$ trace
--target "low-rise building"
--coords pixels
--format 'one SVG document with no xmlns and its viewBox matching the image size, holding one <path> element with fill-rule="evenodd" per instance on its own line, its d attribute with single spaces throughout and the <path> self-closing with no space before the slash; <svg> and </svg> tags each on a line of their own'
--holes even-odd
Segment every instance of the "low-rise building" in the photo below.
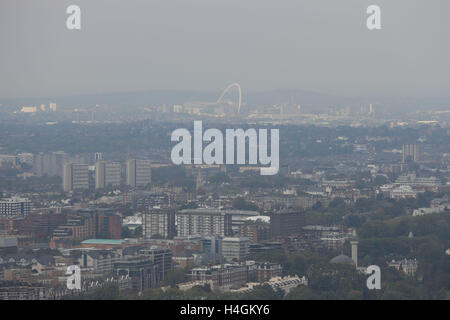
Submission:
<svg viewBox="0 0 450 320">
<path fill-rule="evenodd" d="M 415 259 L 403 259 L 401 260 L 392 260 L 388 265 L 389 267 L 393 267 L 409 276 L 413 276 L 416 274 L 418 267 L 418 261 Z"/>
<path fill-rule="evenodd" d="M 206 282 L 211 281 L 212 284 L 211 289 L 214 290 L 229 290 L 234 287 L 240 287 L 246 283 L 247 279 L 247 268 L 245 265 L 237 264 L 225 264 L 208 267 L 196 268 L 192 269 L 188 275 L 190 281 L 199 281 Z"/>
</svg>

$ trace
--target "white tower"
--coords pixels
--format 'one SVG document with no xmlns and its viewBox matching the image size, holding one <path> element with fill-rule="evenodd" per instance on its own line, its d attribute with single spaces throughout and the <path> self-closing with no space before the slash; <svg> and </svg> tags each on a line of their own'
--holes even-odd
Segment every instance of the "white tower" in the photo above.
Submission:
<svg viewBox="0 0 450 320">
<path fill-rule="evenodd" d="M 352 241 L 350 242 L 351 246 L 351 257 L 354 262 L 356 267 L 358 267 L 358 257 L 357 255 L 358 251 L 357 244 L 358 246 L 358 241 Z"/>
</svg>

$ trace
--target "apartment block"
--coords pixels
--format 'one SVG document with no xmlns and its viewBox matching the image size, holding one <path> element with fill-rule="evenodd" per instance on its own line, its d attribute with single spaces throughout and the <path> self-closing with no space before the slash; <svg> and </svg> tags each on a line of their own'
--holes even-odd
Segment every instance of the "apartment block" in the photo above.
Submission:
<svg viewBox="0 0 450 320">
<path fill-rule="evenodd" d="M 78 190 L 89 189 L 89 182 L 88 165 L 82 164 L 68 163 L 64 165 L 63 186 L 64 191 L 69 192 L 69 191 Z"/>
<path fill-rule="evenodd" d="M 129 159 L 126 163 L 126 184 L 134 188 L 144 187 L 151 183 L 151 160 L 145 160 Z"/>
<path fill-rule="evenodd" d="M 121 166 L 119 162 L 98 161 L 95 165 L 95 185 L 96 189 L 103 189 L 109 186 L 115 187 L 121 185 Z"/>
</svg>

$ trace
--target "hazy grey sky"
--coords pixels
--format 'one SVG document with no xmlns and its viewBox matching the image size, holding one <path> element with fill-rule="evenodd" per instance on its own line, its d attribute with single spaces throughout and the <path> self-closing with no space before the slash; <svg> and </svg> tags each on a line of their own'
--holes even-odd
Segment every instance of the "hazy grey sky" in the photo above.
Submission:
<svg viewBox="0 0 450 320">
<path fill-rule="evenodd" d="M 450 96 L 450 1 L 444 0 L 184 0 L 0 0 L 0 99 L 4 98 L 161 89 L 202 90 L 221 90 L 230 82 L 240 82 L 244 90 L 259 90 L 285 88 L 295 88 L 342 95 L 357 95 Z M 82 10 L 82 31 L 70 31 L 66 29 L 66 7 L 71 4 L 78 4 Z M 378 4 L 382 10 L 382 31 L 369 31 L 366 27 L 366 8 L 371 4 Z"/>
</svg>

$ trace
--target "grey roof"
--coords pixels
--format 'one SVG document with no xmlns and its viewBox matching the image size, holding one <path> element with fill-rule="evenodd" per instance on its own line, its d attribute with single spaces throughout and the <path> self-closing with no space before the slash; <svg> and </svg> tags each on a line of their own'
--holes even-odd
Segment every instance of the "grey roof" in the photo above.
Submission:
<svg viewBox="0 0 450 320">
<path fill-rule="evenodd" d="M 117 254 L 114 251 L 110 250 L 93 250 L 91 251 L 85 252 L 86 254 L 87 255 L 94 259 L 101 259 L 107 256 L 107 255 L 114 256 Z"/>
<path fill-rule="evenodd" d="M 14 263 L 20 262 L 22 260 L 26 261 L 26 263 L 31 263 L 32 260 L 35 259 L 35 255 L 16 254 L 5 254 L 7 255 L 2 255 L 0 256 L 2 259 L 4 263 L 8 263 L 10 259 L 14 260 Z"/>
<path fill-rule="evenodd" d="M 191 250 L 185 250 L 174 256 L 175 258 L 177 257 L 181 258 L 179 257 L 193 257 L 193 251 Z"/>
<path fill-rule="evenodd" d="M 39 264 L 47 266 L 51 265 L 55 265 L 55 260 L 53 256 L 49 255 L 44 255 L 36 258 L 36 259 Z"/>
<path fill-rule="evenodd" d="M 137 246 L 129 246 L 124 248 L 122 252 L 123 255 L 125 256 L 132 255 L 136 255 L 140 250 L 145 249 L 145 246 L 139 245 L 135 245 Z"/>
<path fill-rule="evenodd" d="M 330 263 L 339 264 L 350 264 L 354 265 L 354 261 L 349 257 L 343 254 L 342 254 L 335 257 L 330 260 Z"/>
</svg>

